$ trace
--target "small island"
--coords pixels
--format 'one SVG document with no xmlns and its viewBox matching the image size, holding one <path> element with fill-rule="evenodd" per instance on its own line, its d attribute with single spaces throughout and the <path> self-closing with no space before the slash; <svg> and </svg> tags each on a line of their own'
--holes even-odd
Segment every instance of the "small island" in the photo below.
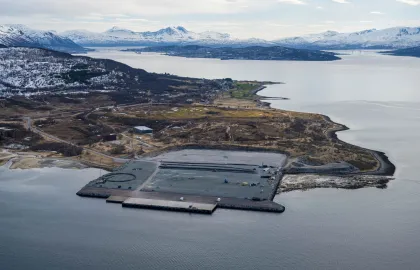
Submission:
<svg viewBox="0 0 420 270">
<path fill-rule="evenodd" d="M 279 61 L 283 60 L 296 61 L 333 61 L 342 59 L 335 55 L 335 53 L 315 50 L 296 49 L 279 46 L 275 46 L 265 47 L 261 46 L 239 47 L 209 47 L 194 45 L 189 45 L 185 46 L 159 46 L 122 50 L 124 51 L 140 53 L 145 52 L 151 52 L 162 53 L 171 56 L 175 56 L 191 58 L 212 58 L 224 60 L 275 60 Z"/>
</svg>

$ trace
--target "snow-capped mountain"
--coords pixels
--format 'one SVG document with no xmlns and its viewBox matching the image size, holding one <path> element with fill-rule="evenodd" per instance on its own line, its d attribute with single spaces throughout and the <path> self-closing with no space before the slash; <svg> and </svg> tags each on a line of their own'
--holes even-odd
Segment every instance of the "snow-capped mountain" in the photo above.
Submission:
<svg viewBox="0 0 420 270">
<path fill-rule="evenodd" d="M 380 30 L 373 29 L 350 33 L 341 33 L 333 31 L 329 31 L 318 34 L 313 34 L 297 37 L 286 38 L 270 41 L 255 38 L 245 39 L 241 40 L 233 37 L 228 34 L 208 31 L 199 33 L 190 31 L 181 26 L 169 27 L 157 31 L 137 32 L 122 28 L 114 27 L 102 33 L 89 32 L 84 30 L 67 31 L 60 35 L 66 37 L 83 46 L 111 46 L 178 45 L 188 44 L 208 46 L 250 46 L 254 45 L 267 46 L 278 45 L 295 48 L 316 49 L 376 49 L 400 48 L 411 47 L 420 45 L 420 27 L 397 27 Z"/>
<path fill-rule="evenodd" d="M 16 46 L 31 47 L 51 49 L 53 50 L 73 53 L 74 52 L 80 53 L 86 51 L 85 49 L 68 38 L 62 37 L 50 31 L 46 31 L 34 30 L 27 27 L 23 25 L 0 25 L 0 44 L 8 46 Z"/>
<path fill-rule="evenodd" d="M 256 45 L 268 45 L 273 43 L 264 40 L 256 39 L 241 40 L 239 39 L 233 38 L 228 34 L 209 31 L 198 33 L 190 31 L 181 26 L 164 28 L 157 31 L 137 32 L 117 27 L 114 27 L 102 33 L 89 32 L 84 30 L 76 30 L 63 32 L 61 35 L 72 40 L 80 45 L 87 46 L 122 46 L 135 45 L 139 46 L 143 45 L 170 44 L 188 44 L 211 45 Z"/>
<path fill-rule="evenodd" d="M 164 28 L 157 31 L 138 32 L 123 28 L 115 27 L 100 33 L 83 30 L 68 31 L 58 34 L 52 31 L 42 31 L 34 30 L 22 25 L 0 25 L 0 44 L 8 46 L 15 46 L 38 47 L 74 53 L 78 53 L 86 51 L 80 46 L 142 46 L 165 45 L 191 45 L 236 47 L 255 46 L 273 46 L 278 45 L 291 48 L 324 50 L 341 49 L 395 49 L 420 46 L 420 27 L 397 27 L 380 30 L 373 29 L 350 33 L 341 33 L 333 31 L 329 31 L 318 34 L 286 38 L 270 41 L 255 38 L 245 39 L 234 38 L 228 34 L 210 31 L 202 32 L 192 32 L 181 26 Z"/>
<path fill-rule="evenodd" d="M 300 37 L 295 37 L 276 40 L 275 42 L 284 46 L 297 48 L 320 49 L 379 49 L 402 48 L 411 47 L 420 45 L 420 27 L 395 27 L 381 30 L 373 29 L 350 33 L 342 33 L 331 31 L 318 34 L 313 34 Z"/>
</svg>

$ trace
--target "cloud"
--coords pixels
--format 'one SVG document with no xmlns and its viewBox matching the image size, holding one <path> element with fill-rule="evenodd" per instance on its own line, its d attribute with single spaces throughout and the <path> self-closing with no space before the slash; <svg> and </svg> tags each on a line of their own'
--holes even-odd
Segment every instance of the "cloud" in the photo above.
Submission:
<svg viewBox="0 0 420 270">
<path fill-rule="evenodd" d="M 295 25 L 288 24 L 284 24 L 276 23 L 268 22 L 266 23 L 268 26 L 279 27 L 284 27 L 282 28 L 291 27 Z"/>
<path fill-rule="evenodd" d="M 350 2 L 346 0 L 331 0 L 334 2 L 342 4 L 349 4 Z"/>
<path fill-rule="evenodd" d="M 317 6 L 316 9 L 323 10 L 324 8 L 325 7 L 319 6 Z"/>
<path fill-rule="evenodd" d="M 258 1 L 258 2 L 250 0 L 184 0 L 180 1 L 166 0 L 109 0 L 105 1 L 101 0 L 69 0 L 65 1 L 51 0 L 0 0 L 0 6 L 5 8 L 0 9 L 0 15 L 8 16 L 31 15 L 37 14 L 63 16 L 85 16 L 91 13 L 98 13 L 102 14 L 115 13 L 136 16 L 156 16 L 194 14 L 228 14 L 237 13 L 244 9 L 239 7 L 248 6 L 257 10 L 265 8 L 274 5 L 277 1 Z"/>
<path fill-rule="evenodd" d="M 279 3 L 285 3 L 299 5 L 306 5 L 306 3 L 300 0 L 278 0 Z"/>
<path fill-rule="evenodd" d="M 420 5 L 420 0 L 397 0 L 395 1 L 410 5 L 415 6 Z"/>
<path fill-rule="evenodd" d="M 117 18 L 114 20 L 122 22 L 142 22 L 155 23 L 160 21 L 151 21 L 147 19 L 141 18 Z"/>
<path fill-rule="evenodd" d="M 377 15 L 383 15 L 386 14 L 380 11 L 372 11 L 369 13 Z"/>
</svg>

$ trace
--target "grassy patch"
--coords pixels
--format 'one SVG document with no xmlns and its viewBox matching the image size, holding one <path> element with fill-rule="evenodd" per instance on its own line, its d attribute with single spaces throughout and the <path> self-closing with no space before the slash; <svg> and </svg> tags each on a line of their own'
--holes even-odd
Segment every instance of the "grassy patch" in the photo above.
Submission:
<svg viewBox="0 0 420 270">
<path fill-rule="evenodd" d="M 251 99 L 255 96 L 254 91 L 261 85 L 257 84 L 249 83 L 244 83 L 239 82 L 235 83 L 235 88 L 229 92 L 232 98 L 243 99 Z"/>
<path fill-rule="evenodd" d="M 274 117 L 280 113 L 273 113 L 272 111 L 254 110 L 232 110 L 212 107 L 190 106 L 186 106 L 184 107 L 178 107 L 175 109 L 163 109 L 151 111 L 146 114 L 136 114 L 137 118 L 149 119 L 160 120 L 168 119 L 172 120 L 193 119 L 201 119 L 206 118 L 206 119 L 229 118 L 249 118 L 270 117 Z"/>
</svg>

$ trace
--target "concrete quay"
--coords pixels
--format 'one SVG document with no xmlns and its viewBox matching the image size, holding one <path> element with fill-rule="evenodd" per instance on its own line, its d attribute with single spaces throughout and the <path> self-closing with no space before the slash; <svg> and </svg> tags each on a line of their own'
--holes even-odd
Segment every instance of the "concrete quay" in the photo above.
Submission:
<svg viewBox="0 0 420 270">
<path fill-rule="evenodd" d="M 272 212 L 281 213 L 286 208 L 272 201 L 275 195 L 282 178 L 282 166 L 274 164 L 284 164 L 284 156 L 271 153 L 223 151 L 209 150 L 189 150 L 165 155 L 165 159 L 143 160 L 133 160 L 87 184 L 76 194 L 82 197 L 103 198 L 109 203 L 119 203 L 124 207 L 143 208 L 211 214 L 217 208 Z M 253 155 L 257 156 L 260 161 L 253 160 Z M 266 162 L 259 162 L 265 158 Z"/>
</svg>

